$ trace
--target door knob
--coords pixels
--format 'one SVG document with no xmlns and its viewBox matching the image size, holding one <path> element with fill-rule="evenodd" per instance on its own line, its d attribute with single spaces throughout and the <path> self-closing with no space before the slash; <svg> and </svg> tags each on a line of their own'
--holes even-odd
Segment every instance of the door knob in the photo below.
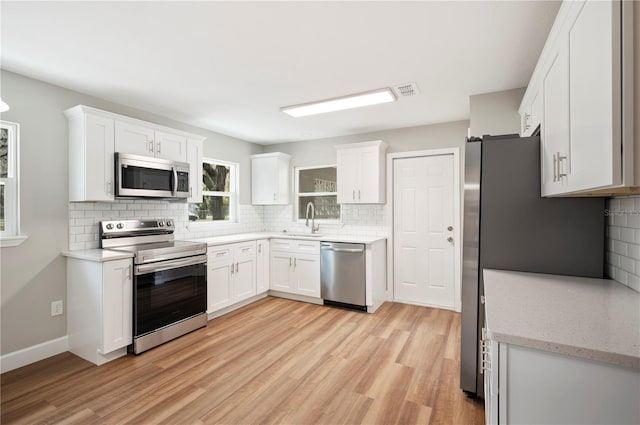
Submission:
<svg viewBox="0 0 640 425">
<path fill-rule="evenodd" d="M 448 226 L 447 229 L 449 231 L 453 231 L 453 226 Z"/>
<path fill-rule="evenodd" d="M 448 237 L 447 240 L 449 242 L 453 242 L 453 238 L 452 237 Z"/>
</svg>

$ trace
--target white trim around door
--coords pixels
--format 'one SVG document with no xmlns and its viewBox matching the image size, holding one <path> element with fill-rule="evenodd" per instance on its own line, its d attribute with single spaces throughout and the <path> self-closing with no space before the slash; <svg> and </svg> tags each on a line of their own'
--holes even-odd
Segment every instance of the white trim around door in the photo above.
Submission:
<svg viewBox="0 0 640 425">
<path fill-rule="evenodd" d="M 460 172 L 461 168 L 460 163 L 460 150 L 458 147 L 450 148 L 418 151 L 394 153 L 387 154 L 387 200 L 393 200 L 394 177 L 394 161 L 398 159 L 446 155 L 453 155 L 453 175 L 454 228 L 453 232 L 454 244 L 454 311 L 461 312 L 461 271 L 462 249 L 461 226 L 461 196 L 460 183 L 461 179 Z M 392 205 L 387 216 L 388 221 L 387 226 L 390 230 L 387 246 L 388 265 L 387 272 L 388 292 L 391 299 L 395 300 L 394 287 L 394 236 L 393 232 L 394 222 L 394 209 Z M 431 307 L 439 307 L 441 306 L 425 305 Z"/>
</svg>

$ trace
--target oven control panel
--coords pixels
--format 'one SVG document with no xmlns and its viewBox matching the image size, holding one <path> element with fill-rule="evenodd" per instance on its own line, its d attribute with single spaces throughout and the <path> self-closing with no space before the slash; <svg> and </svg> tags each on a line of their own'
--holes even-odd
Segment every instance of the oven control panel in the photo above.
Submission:
<svg viewBox="0 0 640 425">
<path fill-rule="evenodd" d="M 101 238 L 106 237 L 117 237 L 123 233 L 135 235 L 135 234 L 146 235 L 156 232 L 159 234 L 173 233 L 175 229 L 175 225 L 172 219 L 153 219 L 149 220 L 124 220 L 102 221 L 100 223 L 100 234 Z"/>
</svg>

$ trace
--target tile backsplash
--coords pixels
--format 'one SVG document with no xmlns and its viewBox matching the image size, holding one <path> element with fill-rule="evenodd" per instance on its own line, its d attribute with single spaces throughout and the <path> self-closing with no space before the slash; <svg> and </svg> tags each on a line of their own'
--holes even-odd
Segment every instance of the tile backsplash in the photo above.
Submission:
<svg viewBox="0 0 640 425">
<path fill-rule="evenodd" d="M 187 203 L 149 200 L 117 200 L 113 202 L 79 203 L 69 202 L 69 249 L 74 250 L 99 248 L 99 222 L 105 220 L 130 219 L 172 219 L 176 225 L 175 239 L 194 239 L 238 233 L 266 231 L 280 232 L 284 230 L 291 232 L 309 232 L 303 222 L 293 221 L 293 210 L 291 206 L 266 206 L 238 205 L 238 221 L 234 223 L 218 223 L 211 225 L 204 225 L 188 221 L 188 208 Z M 320 233 L 359 236 L 385 236 L 389 234 L 387 222 L 389 215 L 387 205 L 342 205 L 342 223 L 320 223 Z"/>
<path fill-rule="evenodd" d="M 640 197 L 622 197 L 608 199 L 605 212 L 607 216 L 606 235 L 606 274 L 613 279 L 640 292 Z"/>
</svg>

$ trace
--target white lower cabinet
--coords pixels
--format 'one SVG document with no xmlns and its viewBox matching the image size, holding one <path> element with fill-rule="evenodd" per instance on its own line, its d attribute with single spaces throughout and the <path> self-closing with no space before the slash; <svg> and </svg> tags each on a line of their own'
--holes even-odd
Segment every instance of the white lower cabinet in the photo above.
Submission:
<svg viewBox="0 0 640 425">
<path fill-rule="evenodd" d="M 595 361 L 488 340 L 485 357 L 485 409 L 487 424 L 640 424 L 640 370 L 629 369 L 606 363 Z"/>
<path fill-rule="evenodd" d="M 67 258 L 67 320 L 69 351 L 95 364 L 99 365 L 126 354 L 126 347 L 132 343 L 133 318 L 132 313 L 133 305 L 132 260 L 124 259 L 101 262 L 71 258 Z"/>
<path fill-rule="evenodd" d="M 270 271 L 270 289 L 277 291 L 293 294 L 316 298 L 320 298 L 320 241 L 291 240 L 287 239 L 272 239 L 270 245 L 271 254 Z"/>
<path fill-rule="evenodd" d="M 256 284 L 257 294 L 261 294 L 266 292 L 269 290 L 270 266 L 270 246 L 269 239 L 261 239 L 256 241 L 256 247 L 257 251 L 256 256 Z"/>
<path fill-rule="evenodd" d="M 256 295 L 257 291 L 256 282 L 256 241 L 208 247 L 208 260 L 207 289 L 208 297 L 207 312 L 211 313 Z"/>
</svg>

